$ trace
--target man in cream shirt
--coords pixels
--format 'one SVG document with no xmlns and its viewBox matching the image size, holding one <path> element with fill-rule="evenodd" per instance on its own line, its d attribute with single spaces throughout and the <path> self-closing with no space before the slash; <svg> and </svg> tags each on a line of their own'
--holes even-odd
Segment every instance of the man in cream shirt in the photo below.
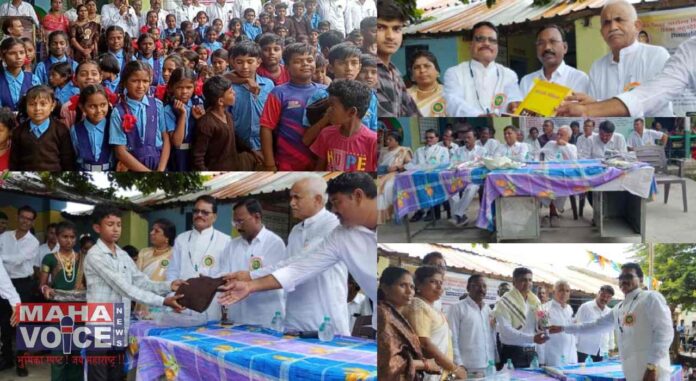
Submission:
<svg viewBox="0 0 696 381">
<path fill-rule="evenodd" d="M 468 217 L 466 213 L 470 204 L 478 192 L 480 185 L 472 183 L 468 183 L 460 198 L 459 193 L 454 194 L 450 200 L 450 204 L 453 216 L 451 223 L 458 227 L 464 227 L 468 222 Z M 481 146 L 476 144 L 476 139 L 473 130 L 470 129 L 464 132 L 464 144 L 453 151 L 451 160 L 455 163 L 460 163 L 469 162 L 485 157 L 485 149 Z"/>
<path fill-rule="evenodd" d="M 555 333 L 564 331 L 571 334 L 581 335 L 591 333 L 608 332 L 618 327 L 618 341 L 622 367 L 626 381 L 666 381 L 671 379 L 671 368 L 669 354 L 669 348 L 674 336 L 670 310 L 663 296 L 657 291 L 642 290 L 643 274 L 641 267 L 636 263 L 625 263 L 621 268 L 621 273 L 619 277 L 619 285 L 625 296 L 624 300 L 612 309 L 612 313 L 606 315 L 592 322 L 565 326 L 552 326 L 549 331 Z"/>
<path fill-rule="evenodd" d="M 594 362 L 598 362 L 603 360 L 603 356 L 610 351 L 613 340 L 613 332 L 603 332 L 601 333 L 588 334 L 577 335 L 577 350 L 578 362 L 582 363 L 586 360 L 587 356 L 591 356 Z M 608 314 L 611 314 L 611 308 L 606 306 L 611 300 L 614 295 L 614 290 L 612 286 L 608 285 L 604 285 L 600 289 L 599 293 L 595 299 L 584 303 L 578 308 L 575 318 L 575 322 L 580 324 L 585 323 L 592 322 Z"/>
<path fill-rule="evenodd" d="M 615 132 L 615 125 L 609 120 L 605 120 L 599 124 L 599 134 L 592 137 L 591 142 L 590 158 L 595 159 L 603 159 L 609 157 L 625 154 L 627 152 L 627 148 L 625 138 L 620 134 Z"/>
<path fill-rule="evenodd" d="M 563 333 L 550 336 L 549 340 L 543 345 L 542 354 L 539 359 L 540 363 L 550 366 L 560 366 L 577 363 L 576 340 L 574 336 L 570 334 Z M 547 311 L 550 324 L 561 325 L 568 325 L 572 323 L 573 310 L 568 303 L 570 296 L 571 289 L 567 281 L 563 280 L 559 280 L 554 285 L 553 295 L 552 300 L 543 305 L 543 310 Z"/>
<path fill-rule="evenodd" d="M 497 357 L 494 324 L 491 308 L 484 301 L 487 290 L 485 279 L 479 274 L 473 274 L 467 281 L 467 290 L 468 296 L 450 307 L 447 314 L 447 320 L 451 329 L 455 364 L 465 367 L 470 378 L 482 378 L 489 361 L 497 362 Z"/>
<path fill-rule="evenodd" d="M 193 215 L 193 229 L 179 234 L 175 240 L 172 255 L 166 273 L 166 281 L 173 281 L 177 279 L 187 279 L 203 275 L 211 277 L 218 277 L 222 271 L 221 262 L 224 250 L 230 240 L 229 235 L 215 229 L 213 225 L 217 217 L 217 200 L 211 196 L 205 195 L 197 198 L 194 204 Z M 214 299 L 207 311 L 200 313 L 186 309 L 183 314 L 192 315 L 206 322 L 220 319 L 221 315 L 220 305 Z"/>
<path fill-rule="evenodd" d="M 522 95 L 526 96 L 534 85 L 534 79 L 542 80 L 566 86 L 576 92 L 586 93 L 589 88 L 589 77 L 583 72 L 565 64 L 564 57 L 568 50 L 568 45 L 566 41 L 565 33 L 558 25 L 553 24 L 542 27 L 538 32 L 536 39 L 536 49 L 537 57 L 542 64 L 542 68 L 523 77 L 520 83 L 520 87 Z"/>
<path fill-rule="evenodd" d="M 667 144 L 668 136 L 662 132 L 650 129 L 645 130 L 645 121 L 641 118 L 634 119 L 634 129 L 628 137 L 627 144 L 629 150 L 635 150 L 636 147 L 639 147 L 651 145 L 655 145 L 655 140 L 660 140 L 663 146 Z"/>
<path fill-rule="evenodd" d="M 583 123 L 583 134 L 579 136 L 576 142 L 577 153 L 578 159 L 586 159 L 590 158 L 592 147 L 592 139 L 596 134 L 595 132 L 594 134 L 595 124 L 594 120 L 590 119 L 586 119 Z"/>
<path fill-rule="evenodd" d="M 446 70 L 444 77 L 444 94 L 447 104 L 447 115 L 455 117 L 465 117 L 507 113 L 513 111 L 517 104 L 522 98 L 519 89 L 517 76 L 515 72 L 495 62 L 498 52 L 498 33 L 496 27 L 488 21 L 476 23 L 472 30 L 472 38 L 470 49 L 472 60 L 463 62 Z"/>
<path fill-rule="evenodd" d="M 606 100 L 630 90 L 651 79 L 661 72 L 669 57 L 668 51 L 662 47 L 644 44 L 638 41 L 637 37 L 642 24 L 638 18 L 635 8 L 627 0 L 612 0 L 605 5 L 600 16 L 601 28 L 601 33 L 611 52 L 593 63 L 589 73 L 590 81 L 589 96 L 596 100 Z M 664 98 L 660 110 L 655 116 L 674 116 L 669 98 Z"/>
</svg>

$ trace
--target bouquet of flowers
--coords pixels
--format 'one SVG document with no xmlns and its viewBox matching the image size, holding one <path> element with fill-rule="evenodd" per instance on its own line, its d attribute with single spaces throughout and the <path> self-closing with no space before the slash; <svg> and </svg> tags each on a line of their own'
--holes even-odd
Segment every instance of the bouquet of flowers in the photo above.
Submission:
<svg viewBox="0 0 696 381">
<path fill-rule="evenodd" d="M 539 331 L 543 331 L 546 336 L 548 336 L 548 328 L 550 325 L 549 316 L 548 311 L 542 310 L 544 309 L 540 309 L 536 311 L 537 330 L 538 329 Z"/>
</svg>

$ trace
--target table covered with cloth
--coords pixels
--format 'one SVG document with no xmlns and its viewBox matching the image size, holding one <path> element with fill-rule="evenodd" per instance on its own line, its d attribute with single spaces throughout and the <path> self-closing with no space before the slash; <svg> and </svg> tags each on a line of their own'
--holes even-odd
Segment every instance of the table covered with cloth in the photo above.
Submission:
<svg viewBox="0 0 696 381">
<path fill-rule="evenodd" d="M 317 339 L 304 339 L 288 336 L 281 336 L 273 331 L 253 326 L 224 326 L 216 323 L 198 327 L 175 328 L 157 326 L 149 322 L 140 321 L 132 324 L 129 331 L 128 369 L 137 369 L 136 378 L 140 380 L 160 379 L 163 375 L 167 380 L 307 380 L 356 380 L 376 380 L 376 342 L 358 338 L 336 336 L 332 342 L 322 342 Z"/>
<path fill-rule="evenodd" d="M 563 371 L 564 375 L 570 380 L 595 381 L 620 381 L 625 380 L 620 361 L 616 360 L 610 360 L 586 365 L 582 364 L 569 365 L 557 368 Z M 556 379 L 544 373 L 542 370 L 520 369 L 522 370 L 515 370 L 510 378 L 512 380 L 539 381 L 548 381 Z M 683 377 L 683 368 L 679 365 L 673 365 L 670 381 L 681 381 Z"/>
<path fill-rule="evenodd" d="M 396 176 L 394 183 L 394 209 L 399 219 L 416 210 L 430 208 L 443 203 L 470 184 L 484 184 L 483 197 L 477 223 L 478 228 L 494 230 L 493 215 L 493 204 L 498 197 L 521 196 L 534 196 L 542 198 L 554 198 L 584 193 L 590 190 L 613 191 L 627 191 L 643 198 L 648 198 L 657 191 L 654 179 L 654 168 L 645 163 L 635 162 L 628 168 L 624 169 L 608 166 L 598 159 L 546 162 L 529 162 L 523 167 L 515 169 L 501 169 L 489 170 L 484 167 L 469 168 L 465 166 L 455 167 L 444 165 L 422 170 L 407 171 Z"/>
</svg>

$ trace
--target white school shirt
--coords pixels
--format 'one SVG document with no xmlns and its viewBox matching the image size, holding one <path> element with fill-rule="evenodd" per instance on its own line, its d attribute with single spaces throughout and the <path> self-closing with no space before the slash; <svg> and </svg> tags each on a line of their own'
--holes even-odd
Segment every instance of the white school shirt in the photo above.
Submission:
<svg viewBox="0 0 696 381">
<path fill-rule="evenodd" d="M 291 292 L 300 284 L 316 276 L 339 262 L 345 264 L 348 270 L 367 297 L 374 302 L 377 298 L 377 235 L 375 231 L 362 226 L 350 227 L 338 225 L 319 246 L 308 255 L 291 259 L 286 262 L 283 267 L 273 271 L 272 275 L 287 292 Z M 376 314 L 373 314 L 373 327 L 376 327 Z"/>
<path fill-rule="evenodd" d="M 0 297 L 9 301 L 10 306 L 14 306 L 19 303 L 21 303 L 21 300 L 17 292 L 12 283 L 10 278 L 5 269 L 4 266 L 0 265 Z"/>
<path fill-rule="evenodd" d="M 577 335 L 577 351 L 589 355 L 601 355 L 609 352 L 612 339 L 612 332 L 602 332 L 600 333 L 585 333 Z M 585 323 L 592 322 L 608 314 L 611 314 L 611 308 L 606 307 L 601 311 L 595 299 L 582 304 L 578 309 L 575 318 L 575 323 Z"/>
<path fill-rule="evenodd" d="M 374 0 L 366 0 L 362 3 L 358 0 L 347 0 L 347 8 L 345 12 L 345 35 L 347 36 L 352 30 L 360 30 L 360 24 L 363 19 L 369 17 L 377 17 L 377 12 L 376 5 Z"/>
<path fill-rule="evenodd" d="M 415 153 L 412 161 L 407 164 L 406 167 L 408 169 L 431 166 L 442 164 L 448 164 L 450 161 L 450 155 L 448 149 L 438 144 L 435 144 L 430 146 L 423 146 L 418 148 Z"/>
<path fill-rule="evenodd" d="M 569 333 L 580 335 L 591 333 L 607 332 L 618 327 L 617 338 L 622 367 L 626 380 L 631 381 L 642 380 L 648 364 L 653 364 L 657 366 L 657 381 L 667 381 L 671 379 L 671 368 L 669 356 L 669 349 L 674 335 L 670 311 L 663 296 L 659 292 L 643 290 L 637 288 L 626 295 L 624 301 L 613 308 L 612 313 L 608 314 L 593 322 L 567 326 L 564 330 Z M 629 315 L 631 319 L 627 322 Z"/>
<path fill-rule="evenodd" d="M 241 236 L 231 240 L 224 252 L 223 271 L 227 273 L 242 271 L 250 271 L 267 266 L 271 267 L 287 258 L 286 248 L 283 239 L 263 226 L 258 234 L 249 242 Z M 285 292 L 281 290 L 269 290 L 253 294 L 241 301 L 227 307 L 228 318 L 236 323 L 260 325 L 269 327 L 276 311 L 280 311 L 282 316 L 286 316 L 285 309 Z"/>
<path fill-rule="evenodd" d="M 543 344 L 544 348 L 543 352 L 546 359 L 539 361 L 550 366 L 558 366 L 562 365 L 561 360 L 562 355 L 565 360 L 565 364 L 573 364 L 577 363 L 577 359 L 576 340 L 574 335 L 564 332 L 556 334 L 552 334 L 547 342 Z M 544 304 L 543 308 L 548 312 L 550 325 L 566 326 L 572 324 L 573 320 L 573 312 L 571 307 L 567 304 L 563 308 L 557 301 L 552 300 Z"/>
<path fill-rule="evenodd" d="M 543 153 L 545 156 L 545 161 L 558 161 L 560 156 L 560 160 L 578 160 L 578 153 L 577 148 L 575 145 L 568 143 L 562 146 L 558 145 L 556 141 L 550 141 L 541 149 L 540 153 Z"/>
<path fill-rule="evenodd" d="M 665 99 L 674 99 L 680 96 L 687 90 L 696 91 L 696 64 L 696 37 L 692 37 L 679 45 L 675 53 L 665 64 L 663 70 L 648 81 L 629 92 L 624 92 L 616 97 L 622 101 L 629 111 L 630 115 L 636 117 L 659 115 L 662 110 Z"/>
<path fill-rule="evenodd" d="M 11 1 L 9 1 L 0 5 L 0 16 L 26 16 L 32 19 L 36 26 L 39 26 L 40 24 L 33 6 L 29 3 L 23 0 L 18 7 L 14 6 Z"/>
<path fill-rule="evenodd" d="M 128 8 L 128 12 L 124 15 L 120 15 L 119 8 L 110 3 L 102 6 L 100 14 L 101 16 L 101 20 L 102 28 L 105 29 L 113 25 L 117 25 L 124 29 L 132 38 L 136 36 L 132 33 L 138 31 L 139 21 L 134 9 L 131 7 Z"/>
<path fill-rule="evenodd" d="M 644 128 L 642 136 L 638 135 L 638 134 L 634 129 L 631 133 L 627 141 L 627 146 L 633 148 L 637 147 L 655 145 L 655 141 L 663 138 L 664 133 L 656 130 Z"/>
<path fill-rule="evenodd" d="M 451 329 L 455 364 L 462 365 L 469 371 L 480 371 L 486 368 L 489 360 L 496 361 L 496 344 L 492 316 L 492 310 L 485 302 L 481 309 L 472 298 L 468 297 L 450 306 L 447 315 L 447 320 Z"/>
<path fill-rule="evenodd" d="M 528 149 L 528 144 L 522 143 L 515 141 L 511 147 L 506 143 L 498 144 L 493 154 L 494 157 L 507 157 L 513 160 L 518 161 L 525 161 L 527 157 Z"/>
<path fill-rule="evenodd" d="M 45 255 L 50 254 L 57 253 L 59 250 L 60 246 L 57 242 L 53 248 L 49 248 L 48 243 L 44 243 L 39 246 L 34 266 L 35 267 L 41 268 L 42 261 Z"/>
<path fill-rule="evenodd" d="M 33 236 L 31 232 L 27 232 L 23 237 L 17 240 L 15 234 L 16 231 L 7 231 L 0 236 L 0 259 L 11 279 L 25 278 L 34 274 L 33 266 L 38 255 L 39 241 Z"/>
<path fill-rule="evenodd" d="M 471 150 L 466 147 L 466 145 L 463 145 L 454 150 L 451 157 L 451 161 L 456 163 L 473 161 L 479 158 L 486 156 L 485 149 L 481 146 L 475 144 Z"/>
<path fill-rule="evenodd" d="M 482 140 L 477 140 L 475 144 L 484 148 L 485 152 L 485 156 L 489 156 L 490 157 L 494 156 L 495 153 L 497 148 L 501 143 L 497 141 L 497 140 L 493 138 L 489 138 L 484 145 L 481 141 Z"/>
<path fill-rule="evenodd" d="M 339 31 L 343 33 L 345 32 L 345 14 L 347 7 L 347 0 L 317 0 L 317 11 L 322 20 L 329 21 L 330 25 L 330 29 Z M 287 12 L 291 14 L 291 9 Z"/>
<path fill-rule="evenodd" d="M 592 141 L 593 137 L 597 135 L 594 131 L 588 139 L 584 134 L 580 135 L 576 141 L 576 146 L 579 159 L 589 159 L 591 155 L 592 147 Z"/>
<path fill-rule="evenodd" d="M 611 52 L 594 62 L 591 67 L 589 75 L 590 79 L 590 86 L 589 95 L 598 101 L 612 98 L 628 90 L 631 83 L 645 83 L 661 72 L 670 56 L 667 50 L 663 47 L 645 44 L 636 41 L 620 51 L 619 63 L 615 62 Z M 662 98 L 659 111 L 654 116 L 674 116 L 669 98 Z"/>
<path fill-rule="evenodd" d="M 500 114 L 507 112 L 507 103 L 515 101 L 522 101 L 522 96 L 519 89 L 517 73 L 508 68 L 492 61 L 486 68 L 480 62 L 474 60 L 463 62 L 446 70 L 444 77 L 444 94 L 447 105 L 447 115 L 454 117 L 473 117 L 490 113 Z M 494 98 L 500 94 L 506 94 L 500 107 L 493 108 Z"/>
<path fill-rule="evenodd" d="M 536 78 L 565 86 L 571 89 L 575 92 L 587 93 L 589 89 L 589 78 L 587 74 L 566 64 L 563 60 L 558 68 L 552 73 L 550 81 L 546 78 L 543 71 L 543 67 L 539 70 L 524 76 L 520 83 L 520 87 L 521 93 L 525 96 L 529 93 L 534 85 L 534 79 Z"/>
<path fill-rule="evenodd" d="M 610 141 L 605 144 L 601 140 L 599 135 L 594 135 L 591 139 L 591 145 L 590 158 L 597 159 L 604 159 L 606 156 L 606 151 L 610 151 L 614 154 L 623 153 L 627 153 L 627 148 L 626 144 L 625 139 L 621 134 L 614 132 Z"/>
<path fill-rule="evenodd" d="M 365 295 L 360 292 L 358 292 L 352 301 L 347 303 L 348 313 L 349 327 L 352 333 L 353 329 L 358 316 L 367 316 L 372 315 L 372 308 L 369 299 Z"/>
<path fill-rule="evenodd" d="M 513 327 L 507 319 L 502 317 L 496 319 L 496 325 L 501 343 L 508 345 L 531 347 L 535 347 L 534 340 L 536 328 L 536 314 L 534 308 L 526 301 L 525 301 L 523 314 L 525 314 L 525 325 L 519 330 Z"/>
<path fill-rule="evenodd" d="M 348 275 L 346 266 L 342 263 L 338 263 L 329 269 L 299 285 L 291 292 L 287 293 L 286 314 L 285 323 L 287 328 L 303 331 L 318 331 L 325 315 L 330 317 L 336 334 L 350 336 L 351 328 L 349 324 L 346 301 L 348 296 L 347 281 Z M 337 217 L 332 213 L 322 208 L 317 214 L 306 219 L 293 227 L 288 238 L 287 252 L 290 259 L 309 255 L 340 223 Z"/>
<path fill-rule="evenodd" d="M 206 12 L 208 16 L 210 24 L 210 26 L 215 19 L 221 19 L 223 23 L 223 27 L 227 25 L 231 19 L 240 16 L 235 14 L 235 10 L 232 3 L 226 2 L 224 6 L 220 6 L 220 4 L 216 2 L 211 4 L 206 8 Z"/>
</svg>

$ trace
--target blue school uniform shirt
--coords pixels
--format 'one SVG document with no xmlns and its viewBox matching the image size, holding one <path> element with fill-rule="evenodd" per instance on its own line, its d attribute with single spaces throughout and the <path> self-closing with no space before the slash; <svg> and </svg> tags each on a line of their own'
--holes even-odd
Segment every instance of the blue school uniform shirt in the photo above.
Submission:
<svg viewBox="0 0 696 381">
<path fill-rule="evenodd" d="M 146 109 L 149 104 L 148 96 L 139 101 L 126 96 L 128 106 L 130 107 L 130 111 L 137 119 L 136 127 L 141 141 L 144 141 L 145 133 Z M 118 111 L 115 109 L 111 114 L 109 135 L 109 144 L 114 145 L 127 145 L 127 138 L 122 126 L 122 119 Z M 162 137 L 162 133 L 166 132 L 164 120 L 164 108 L 162 102 L 158 99 L 154 98 L 159 116 L 158 121 L 156 126 L 147 126 L 147 128 L 157 128 L 158 132 L 156 135 L 156 148 L 161 148 L 163 144 Z"/>
<path fill-rule="evenodd" d="M 243 31 L 248 38 L 253 41 L 254 41 L 257 36 L 263 33 L 261 27 L 257 26 L 252 23 L 246 22 L 247 21 L 243 22 Z"/>
<path fill-rule="evenodd" d="M 75 86 L 70 80 L 67 84 L 62 87 L 58 87 L 54 89 L 55 96 L 61 104 L 66 104 L 72 96 L 80 93 L 79 88 Z"/>
<path fill-rule="evenodd" d="M 89 121 L 86 117 L 84 120 L 84 125 L 88 135 L 90 147 L 95 158 L 99 158 L 101 154 L 102 143 L 105 135 L 106 122 L 107 122 L 106 118 L 95 125 Z M 76 129 L 71 127 L 70 132 L 71 140 L 77 156 L 77 162 L 81 164 L 84 162 L 83 158 L 79 156 L 79 146 Z"/>
<path fill-rule="evenodd" d="M 217 41 L 212 41 L 214 42 L 206 42 L 200 45 L 213 52 L 222 48 L 222 43 L 221 43 Z M 210 57 L 208 60 L 210 61 Z"/>
<path fill-rule="evenodd" d="M 119 82 L 119 78 L 118 77 L 114 80 L 103 80 L 102 82 L 102 86 L 110 90 L 111 92 L 116 93 L 116 91 L 118 87 Z"/>
<path fill-rule="evenodd" d="M 41 83 L 48 83 L 48 74 L 44 62 L 39 61 L 34 72 L 34 75 L 39 77 Z M 67 55 L 65 55 L 61 58 L 57 58 L 53 56 L 50 56 L 49 59 L 51 63 L 56 64 L 54 63 L 66 62 L 68 59 Z M 73 59 L 71 67 L 72 66 L 73 73 L 75 73 L 78 65 Z"/>
<path fill-rule="evenodd" d="M 362 119 L 362 123 L 372 131 L 376 132 L 378 127 L 377 108 L 378 101 L 374 90 L 372 90 L 369 104 L 365 114 Z M 329 97 L 328 91 L 325 89 L 319 89 L 315 94 L 311 96 L 307 102 L 308 106 L 316 102 Z M 303 125 L 307 127 L 311 127 L 309 120 L 308 121 L 306 109 L 303 116 Z"/>
<path fill-rule="evenodd" d="M 176 128 L 177 124 L 177 114 L 172 105 L 168 104 L 169 105 L 164 106 L 164 116 L 165 128 L 167 132 L 174 132 Z M 194 105 L 190 99 L 185 106 L 186 112 L 185 127 L 184 138 L 188 135 L 189 129 L 189 122 L 191 114 L 191 110 Z"/>
<path fill-rule="evenodd" d="M 159 77 L 155 79 L 153 83 L 151 84 L 154 86 L 164 83 L 164 81 L 162 77 L 164 58 L 160 58 L 159 61 Z M 138 55 L 138 60 L 148 63 L 153 70 L 154 72 L 154 56 L 149 58 L 141 57 L 143 56 Z"/>
<path fill-rule="evenodd" d="M 12 100 L 15 105 L 19 102 L 21 89 L 24 78 L 25 73 L 23 70 L 19 72 L 18 76 L 14 77 L 9 71 L 5 70 L 3 72 L 8 84 Z M 36 75 L 32 75 L 32 86 L 36 86 L 42 84 L 41 80 Z"/>
<path fill-rule="evenodd" d="M 252 94 L 245 85 L 235 84 L 232 86 L 236 96 L 235 104 L 228 109 L 233 118 L 236 135 L 254 150 L 260 150 L 260 117 L 267 99 L 268 95 L 274 87 L 273 82 L 269 79 L 256 74 L 256 81 L 260 88 L 259 96 Z"/>
<path fill-rule="evenodd" d="M 319 23 L 322 21 L 316 10 L 315 11 L 310 20 L 311 28 L 313 29 L 317 29 L 318 31 Z"/>
<path fill-rule="evenodd" d="M 203 26 L 199 26 L 195 29 L 198 34 L 200 41 L 205 41 L 206 39 L 206 34 L 208 27 L 209 26 L 204 25 Z"/>
<path fill-rule="evenodd" d="M 48 118 L 38 125 L 33 122 L 30 121 L 29 125 L 30 127 L 30 131 L 38 138 L 40 138 L 46 131 L 49 127 L 50 123 L 50 118 Z"/>
<path fill-rule="evenodd" d="M 160 37 L 161 39 L 165 39 L 171 36 L 175 35 L 179 35 L 181 39 L 182 44 L 184 40 L 184 36 L 183 33 L 179 27 L 172 29 L 165 28 L 167 29 L 162 30 Z"/>
</svg>

